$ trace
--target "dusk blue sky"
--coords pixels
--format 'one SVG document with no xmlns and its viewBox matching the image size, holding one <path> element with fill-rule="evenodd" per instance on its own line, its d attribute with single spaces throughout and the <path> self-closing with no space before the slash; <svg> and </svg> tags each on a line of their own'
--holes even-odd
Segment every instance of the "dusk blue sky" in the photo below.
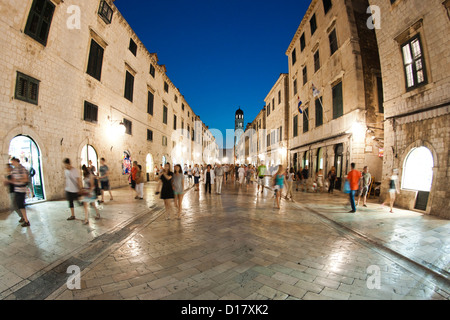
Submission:
<svg viewBox="0 0 450 320">
<path fill-rule="evenodd" d="M 184 0 L 116 0 L 115 4 L 147 49 L 158 54 L 159 64 L 166 64 L 168 77 L 180 91 L 194 111 L 210 129 L 220 129 L 225 140 L 226 129 L 234 129 L 234 115 L 239 106 L 244 112 L 245 125 L 253 120 L 264 105 L 264 99 L 281 74 L 288 72 L 288 59 L 285 53 L 310 3 L 309 0 Z M 227 141 L 227 147 L 233 147 L 233 137 Z"/>
</svg>

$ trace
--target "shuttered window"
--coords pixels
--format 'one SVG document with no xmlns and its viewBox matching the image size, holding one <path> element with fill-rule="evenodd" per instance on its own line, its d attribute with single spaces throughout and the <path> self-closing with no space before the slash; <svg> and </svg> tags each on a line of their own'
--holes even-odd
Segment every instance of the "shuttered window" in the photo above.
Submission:
<svg viewBox="0 0 450 320">
<path fill-rule="evenodd" d="M 90 122 L 93 123 L 97 123 L 98 121 L 98 106 L 95 105 L 86 101 L 84 103 L 84 121 Z"/>
<path fill-rule="evenodd" d="M 101 18 L 106 22 L 104 23 L 110 24 L 112 20 L 113 14 L 113 10 L 105 0 L 102 0 L 100 3 L 99 9 L 98 13 Z"/>
<path fill-rule="evenodd" d="M 125 88 L 125 90 L 124 97 L 130 101 L 133 102 L 134 81 L 134 77 L 130 72 L 126 71 Z"/>
<path fill-rule="evenodd" d="M 147 113 L 151 115 L 153 115 L 154 105 L 154 94 L 152 92 L 148 91 L 148 100 Z"/>
<path fill-rule="evenodd" d="M 55 6 L 50 0 L 34 0 L 30 11 L 25 29 L 25 34 L 26 34 L 40 43 L 45 46 L 46 46 L 53 15 L 54 14 Z"/>
<path fill-rule="evenodd" d="M 104 49 L 96 42 L 92 39 L 91 41 L 89 57 L 88 65 L 87 70 L 87 74 L 91 75 L 91 76 L 100 81 L 101 79 L 102 66 L 104 53 Z"/>
<path fill-rule="evenodd" d="M 130 38 L 129 49 L 131 53 L 135 56 L 137 55 L 137 44 L 133 41 L 134 40 Z"/>
<path fill-rule="evenodd" d="M 314 13 L 310 21 L 311 35 L 312 36 L 315 32 L 317 30 L 317 26 L 316 17 Z"/>
<path fill-rule="evenodd" d="M 300 43 L 301 51 L 303 52 L 306 46 L 305 34 L 303 33 L 300 39 Z"/>
<path fill-rule="evenodd" d="M 40 81 L 17 71 L 16 87 L 15 92 L 15 99 L 16 99 L 37 105 L 38 104 L 39 86 Z"/>
<path fill-rule="evenodd" d="M 321 98 L 315 100 L 315 113 L 316 111 L 315 119 L 316 127 L 318 127 L 322 126 L 323 122 L 323 116 L 322 101 L 322 97 L 319 97 Z"/>
<path fill-rule="evenodd" d="M 155 77 L 155 68 L 153 64 L 150 64 L 150 74 L 154 79 Z"/>
<path fill-rule="evenodd" d="M 342 81 L 332 88 L 333 108 L 333 119 L 340 118 L 343 114 L 343 105 L 342 86 Z"/>
<path fill-rule="evenodd" d="M 166 106 L 164 106 L 163 109 L 163 123 L 166 124 L 167 124 L 168 118 L 168 110 Z"/>
<path fill-rule="evenodd" d="M 153 131 L 149 129 L 147 129 L 147 141 L 153 141 Z"/>
<path fill-rule="evenodd" d="M 298 135 L 298 115 L 295 115 L 293 119 L 293 137 L 297 137 Z"/>
<path fill-rule="evenodd" d="M 319 51 L 318 49 L 314 55 L 314 60 L 315 72 L 317 72 L 320 68 L 320 56 Z"/>
<path fill-rule="evenodd" d="M 307 133 L 305 132 L 309 131 L 309 108 L 306 108 L 303 113 L 303 133 Z"/>
<path fill-rule="evenodd" d="M 329 36 L 330 52 L 332 56 L 338 49 L 338 46 L 336 33 L 336 29 L 332 29 L 334 30 L 329 34 Z"/>
</svg>

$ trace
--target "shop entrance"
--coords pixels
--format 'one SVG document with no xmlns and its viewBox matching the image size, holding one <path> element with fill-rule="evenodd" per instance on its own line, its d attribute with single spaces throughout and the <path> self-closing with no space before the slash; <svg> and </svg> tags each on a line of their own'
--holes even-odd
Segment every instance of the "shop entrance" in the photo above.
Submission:
<svg viewBox="0 0 450 320">
<path fill-rule="evenodd" d="M 25 167 L 30 174 L 30 181 L 26 199 L 26 203 L 30 203 L 45 200 L 45 194 L 43 181 L 41 157 L 40 149 L 32 138 L 24 135 L 19 135 L 11 140 L 9 148 L 9 156 L 14 157 L 19 159 L 21 164 Z"/>
</svg>

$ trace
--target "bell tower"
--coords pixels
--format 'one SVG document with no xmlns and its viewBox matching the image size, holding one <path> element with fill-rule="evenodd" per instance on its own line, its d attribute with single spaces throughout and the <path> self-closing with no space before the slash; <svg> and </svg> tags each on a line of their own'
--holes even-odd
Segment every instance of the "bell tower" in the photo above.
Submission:
<svg viewBox="0 0 450 320">
<path fill-rule="evenodd" d="M 236 146 L 239 141 L 240 137 L 244 131 L 244 112 L 239 108 L 235 114 L 235 144 Z"/>
</svg>

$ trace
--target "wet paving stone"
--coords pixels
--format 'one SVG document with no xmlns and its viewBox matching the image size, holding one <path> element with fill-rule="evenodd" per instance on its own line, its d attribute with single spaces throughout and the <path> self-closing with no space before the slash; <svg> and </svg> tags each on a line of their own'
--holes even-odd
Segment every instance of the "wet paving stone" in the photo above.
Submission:
<svg viewBox="0 0 450 320">
<path fill-rule="evenodd" d="M 70 290 L 61 286 L 50 295 L 48 299 L 99 299 L 182 300 L 271 299 L 275 300 L 308 299 L 333 299 L 338 300 L 367 299 L 448 299 L 448 285 L 424 274 L 408 268 L 406 261 L 396 260 L 384 254 L 371 243 L 353 236 L 347 231 L 325 222 L 322 217 L 295 203 L 282 201 L 281 209 L 275 208 L 273 193 L 266 189 L 263 194 L 257 194 L 255 185 L 248 188 L 229 183 L 224 185 L 222 195 L 208 194 L 191 190 L 184 197 L 182 219 L 165 220 L 163 214 L 149 222 L 143 218 L 132 223 L 133 233 L 118 230 L 117 235 L 105 235 L 97 239 L 116 244 L 107 254 L 96 258 L 95 254 L 82 256 L 93 260 L 82 275 L 83 287 L 79 290 Z M 369 266 L 376 266 L 380 272 L 380 289 L 374 289 L 369 286 L 372 274 L 367 271 Z M 428 243 L 436 242 L 428 236 Z"/>
</svg>

